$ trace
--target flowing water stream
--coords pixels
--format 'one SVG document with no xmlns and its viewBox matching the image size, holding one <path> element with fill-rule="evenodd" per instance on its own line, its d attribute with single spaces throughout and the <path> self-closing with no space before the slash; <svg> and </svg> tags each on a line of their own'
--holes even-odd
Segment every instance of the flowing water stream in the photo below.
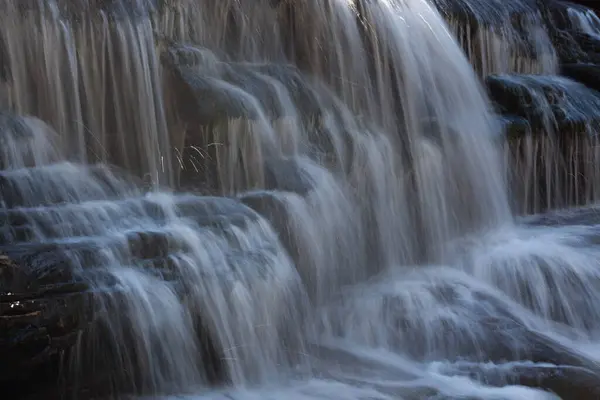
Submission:
<svg viewBox="0 0 600 400">
<path fill-rule="evenodd" d="M 556 55 L 535 12 L 523 25 L 539 56 L 534 63 L 513 51 L 512 30 L 482 31 L 479 44 L 462 49 L 458 21 L 447 22 L 428 0 L 341 0 L 267 1 L 199 0 L 110 2 L 6 1 L 0 11 L 0 42 L 8 76 L 2 87 L 8 112 L 1 115 L 0 194 L 6 226 L 1 233 L 3 253 L 30 261 L 41 280 L 57 276 L 91 285 L 97 323 L 77 341 L 71 360 L 70 382 L 83 382 L 90 370 L 109 365 L 111 394 L 171 399 L 555 399 L 556 394 L 525 386 L 523 374 L 541 374 L 565 363 L 595 376 L 600 373 L 600 254 L 595 210 L 588 211 L 589 219 L 569 224 L 570 214 L 514 219 L 502 151 L 496 140 L 501 129 L 478 75 L 494 73 L 556 73 Z M 214 184 L 209 197 L 184 184 L 190 173 Z M 593 30 L 598 19 L 577 14 L 581 29 Z M 195 97 L 182 98 L 175 81 L 190 86 Z M 482 58 L 476 73 L 469 60 Z M 473 8 L 477 1 L 461 2 Z"/>
</svg>

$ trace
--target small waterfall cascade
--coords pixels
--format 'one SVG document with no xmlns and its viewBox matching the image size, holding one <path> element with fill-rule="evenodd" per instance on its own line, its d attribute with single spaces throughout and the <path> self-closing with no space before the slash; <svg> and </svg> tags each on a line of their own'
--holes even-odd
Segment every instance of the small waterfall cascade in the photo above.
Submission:
<svg viewBox="0 0 600 400">
<path fill-rule="evenodd" d="M 0 345 L 0 388 L 12 398 L 207 399 L 588 399 L 600 399 L 600 248 L 598 244 L 600 181 L 597 136 L 600 120 L 600 45 L 597 14 L 584 6 L 558 1 L 516 0 L 7 0 L 0 4 Z"/>
</svg>

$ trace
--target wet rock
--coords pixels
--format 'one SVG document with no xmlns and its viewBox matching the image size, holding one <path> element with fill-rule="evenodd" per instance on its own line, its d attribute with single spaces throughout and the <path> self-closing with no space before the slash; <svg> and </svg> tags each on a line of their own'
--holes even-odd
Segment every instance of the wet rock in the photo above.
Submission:
<svg viewBox="0 0 600 400">
<path fill-rule="evenodd" d="M 176 95 L 175 102 L 182 107 L 177 107 L 187 121 L 203 125 L 210 125 L 216 122 L 235 118 L 256 119 L 266 116 L 273 119 L 285 116 L 291 111 L 307 115 L 318 111 L 318 98 L 296 68 L 290 65 L 239 63 L 229 63 L 220 61 L 215 55 L 206 49 L 180 45 L 174 45 L 167 48 L 163 54 L 163 60 L 168 67 Z M 285 98 L 281 97 L 281 89 L 285 92 L 284 97 L 288 96 L 296 110 L 286 109 Z"/>
<path fill-rule="evenodd" d="M 486 77 L 486 84 L 489 93 L 499 111 L 503 114 L 509 114 L 528 119 L 534 131 L 542 130 L 548 132 L 548 128 L 563 135 L 584 132 L 587 125 L 600 123 L 600 93 L 588 88 L 581 84 L 566 78 L 544 76 L 522 75 L 494 75 Z"/>
<path fill-rule="evenodd" d="M 484 1 L 462 0 L 434 0 L 433 2 L 448 22 L 455 35 L 465 51 L 475 69 L 483 76 L 491 73 L 515 71 L 539 73 L 547 68 L 548 61 L 554 57 L 554 51 L 549 40 L 546 35 L 544 22 L 540 15 L 539 5 L 535 0 L 515 1 Z"/>
<path fill-rule="evenodd" d="M 119 233 L 125 233 L 141 225 L 160 231 L 171 222 L 179 218 L 182 223 L 202 228 L 220 230 L 233 226 L 243 227 L 250 221 L 256 220 L 258 214 L 234 199 L 188 195 L 179 195 L 165 198 L 140 197 L 133 199 L 61 205 L 52 207 L 6 209 L 0 212 L 0 245 L 8 246 L 31 241 L 38 242 L 72 237 L 84 240 L 88 237 L 101 237 L 111 234 L 116 241 Z"/>
<path fill-rule="evenodd" d="M 600 377 L 593 371 L 584 368 L 565 365 L 537 364 L 525 361 L 521 363 L 490 364 L 459 363 L 448 366 L 447 372 L 453 375 L 457 374 L 464 375 L 488 385 L 500 387 L 508 385 L 517 385 L 543 389 L 556 394 L 564 399 L 573 399 L 590 400 L 600 398 Z"/>
<path fill-rule="evenodd" d="M 584 207 L 580 207 L 549 211 L 545 213 L 522 217 L 519 222 L 529 225 L 538 226 L 546 226 L 553 227 L 575 225 L 582 225 L 589 226 L 600 225 L 600 208 L 596 206 L 588 206 Z"/>
<path fill-rule="evenodd" d="M 152 11 L 157 10 L 160 4 L 164 0 L 135 0 L 131 1 L 115 0 L 52 0 L 48 1 L 28 0 L 20 0 L 14 5 L 7 2 L 4 4 L 0 5 L 0 11 L 4 12 L 8 9 L 15 9 L 22 13 L 59 11 L 63 17 L 76 21 L 86 15 L 103 13 L 107 16 L 114 18 L 128 18 L 146 16 Z"/>
<path fill-rule="evenodd" d="M 17 286 L 9 280 L 1 279 L 0 284 L 0 341 L 0 350 L 3 356 L 0 362 L 0 383 L 10 380 L 28 376 L 35 367 L 52 362 L 53 358 L 73 346 L 80 334 L 91 322 L 93 314 L 91 298 L 87 285 L 79 283 L 48 285 L 40 285 L 36 282 L 21 282 Z"/>
<path fill-rule="evenodd" d="M 140 193 L 130 180 L 123 178 L 123 174 L 115 172 L 114 168 L 103 165 L 91 166 L 68 163 L 61 163 L 48 166 L 4 171 L 0 171 L 0 201 L 6 208 L 39 206 L 76 201 L 107 199 L 115 198 L 123 195 Z"/>
<path fill-rule="evenodd" d="M 538 0 L 537 2 L 546 19 L 546 21 L 551 28 L 563 31 L 572 31 L 577 28 L 573 23 L 570 13 L 574 12 L 583 13 L 594 11 L 584 3 L 586 2 L 553 0 Z"/>
<path fill-rule="evenodd" d="M 600 39 L 594 36 L 584 32 L 576 31 L 571 31 L 570 34 L 584 52 L 593 54 L 600 55 Z"/>
<path fill-rule="evenodd" d="M 500 115 L 499 119 L 504 135 L 509 140 L 514 139 L 521 138 L 530 133 L 531 133 L 531 127 L 529 121 L 525 118 L 516 116 L 508 115 Z"/>
<path fill-rule="evenodd" d="M 578 24 L 574 22 L 573 16 L 575 13 L 582 14 L 594 12 L 583 5 L 572 2 L 549 0 L 538 0 L 541 9 L 554 46 L 559 56 L 559 60 L 563 63 L 575 63 L 600 62 L 600 56 L 597 45 L 592 45 L 586 38 L 587 34 L 581 32 L 581 28 Z"/>
<path fill-rule="evenodd" d="M 518 19 L 521 15 L 532 13 L 537 11 L 537 5 L 535 0 L 509 1 L 482 1 L 460 0 L 433 0 L 433 2 L 442 13 L 450 16 L 463 17 L 466 22 L 476 22 L 482 25 L 498 25 L 503 24 L 509 21 Z"/>
<path fill-rule="evenodd" d="M 591 62 L 594 60 L 600 60 L 600 56 L 590 53 L 585 52 L 579 45 L 576 39 L 571 34 L 569 31 L 561 30 L 552 30 L 551 35 L 552 41 L 557 53 L 560 63 L 584 63 Z"/>
<path fill-rule="evenodd" d="M 285 198 L 286 194 L 282 192 L 270 191 L 256 191 L 254 192 L 246 193 L 239 196 L 241 202 L 254 210 L 269 221 L 278 234 L 282 243 L 290 255 L 297 260 L 298 248 L 296 244 L 290 221 Z"/>
<path fill-rule="evenodd" d="M 13 285 L 23 286 L 24 279 L 27 288 L 66 283 L 75 284 L 84 280 L 98 268 L 113 266 L 115 262 L 124 265 L 139 265 L 141 261 L 159 258 L 167 258 L 170 254 L 178 252 L 194 252 L 184 238 L 175 232 L 160 229 L 155 231 L 135 231 L 125 232 L 120 235 L 101 237 L 84 237 L 73 240 L 59 240 L 34 243 L 23 243 L 0 247 L 21 268 L 19 272 L 23 277 L 13 280 Z M 17 290 L 12 286 L 8 286 L 6 290 L 11 292 Z M 220 226 L 224 226 L 225 222 L 219 221 Z"/>
<path fill-rule="evenodd" d="M 583 32 L 575 30 L 563 30 L 553 32 L 553 42 L 560 56 L 560 60 L 562 64 L 573 63 L 600 63 L 600 39 Z"/>
<path fill-rule="evenodd" d="M 523 75 L 493 75 L 486 79 L 488 90 L 498 112 L 527 120 L 530 127 L 529 134 L 508 136 L 506 142 L 506 154 L 513 166 L 510 179 L 515 201 L 516 212 L 542 212 L 550 208 L 559 208 L 585 204 L 593 199 L 597 190 L 596 186 L 597 176 L 595 165 L 598 157 L 596 149 L 597 135 L 600 128 L 600 93 L 566 77 Z"/>
<path fill-rule="evenodd" d="M 600 90 L 600 65 L 588 63 L 587 64 L 581 63 L 576 64 L 562 64 L 560 74 L 583 84 L 592 89 L 596 90 Z"/>
<path fill-rule="evenodd" d="M 299 160 L 292 158 L 280 158 L 276 159 L 268 159 L 265 163 L 265 190 L 278 190 L 295 193 L 301 195 L 306 195 L 314 188 L 314 184 L 307 172 L 303 170 Z"/>
</svg>

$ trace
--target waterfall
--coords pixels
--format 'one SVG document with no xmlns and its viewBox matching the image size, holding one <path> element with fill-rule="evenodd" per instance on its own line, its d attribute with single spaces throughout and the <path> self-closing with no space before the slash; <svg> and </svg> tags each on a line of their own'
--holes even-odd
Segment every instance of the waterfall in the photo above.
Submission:
<svg viewBox="0 0 600 400">
<path fill-rule="evenodd" d="M 86 391 L 108 398 L 373 399 L 554 399 L 573 388 L 558 377 L 578 372 L 570 384 L 599 396 L 593 375 L 599 373 L 600 289 L 596 224 L 576 221 L 583 212 L 593 221 L 594 207 L 524 218 L 515 215 L 598 201 L 597 149 L 584 142 L 563 152 L 564 120 L 592 120 L 576 132 L 595 137 L 600 94 L 573 79 L 558 77 L 560 53 L 547 15 L 534 0 L 497 1 L 459 0 L 134 0 L 8 0 L 0 8 L 0 210 L 0 309 L 9 333 L 29 355 L 21 355 L 12 344 L 0 343 L 16 359 L 60 366 L 59 393 L 76 398 Z M 497 111 L 527 120 L 527 132 L 513 141 Z M 568 13 L 574 27 L 593 36 L 594 13 Z"/>
</svg>

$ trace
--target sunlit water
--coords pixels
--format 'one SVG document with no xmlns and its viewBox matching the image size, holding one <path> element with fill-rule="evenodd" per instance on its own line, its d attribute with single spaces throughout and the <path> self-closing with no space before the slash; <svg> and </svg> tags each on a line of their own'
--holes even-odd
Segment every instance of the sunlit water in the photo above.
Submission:
<svg viewBox="0 0 600 400">
<path fill-rule="evenodd" d="M 79 342 L 71 361 L 73 382 L 83 382 L 88 366 L 109 365 L 113 394 L 186 399 L 555 399 L 552 393 L 517 385 L 509 375 L 523 368 L 565 364 L 600 372 L 600 252 L 596 225 L 513 220 L 498 137 L 499 127 L 474 69 L 440 14 L 426 0 L 332 1 L 277 2 L 273 1 L 181 0 L 162 10 L 120 20 L 110 13 L 69 22 L 51 2 L 29 13 L 10 4 L 3 10 L 0 34 L 6 44 L 12 79 L 7 93 L 13 110 L 41 118 L 6 117 L 2 121 L 6 146 L 0 178 L 5 217 L 15 225 L 2 230 L 3 250 L 16 257 L 35 249 L 32 259 L 42 280 L 56 257 L 66 278 L 91 283 L 99 322 Z M 480 72 L 552 72 L 557 60 L 540 27 L 527 30 L 541 51 L 535 64 L 504 63 L 505 50 L 488 54 Z M 203 178 L 207 164 L 215 168 L 214 191 L 229 197 L 204 197 L 166 192 L 161 185 L 176 185 L 190 169 Z M 224 99 L 225 115 L 196 129 L 180 109 L 193 103 L 192 115 L 211 117 L 207 99 Z M 171 80 L 177 78 L 205 92 L 201 102 L 181 102 Z M 103 165 L 82 167 L 80 161 L 115 163 L 143 179 L 136 180 Z M 468 371 L 477 369 L 497 377 L 485 384 Z M 223 20 L 240 22 L 227 32 Z M 157 30 L 162 38 L 158 49 L 152 44 Z M 35 75 L 22 65 L 40 65 Z M 157 189 L 146 194 L 143 181 Z"/>
</svg>

